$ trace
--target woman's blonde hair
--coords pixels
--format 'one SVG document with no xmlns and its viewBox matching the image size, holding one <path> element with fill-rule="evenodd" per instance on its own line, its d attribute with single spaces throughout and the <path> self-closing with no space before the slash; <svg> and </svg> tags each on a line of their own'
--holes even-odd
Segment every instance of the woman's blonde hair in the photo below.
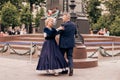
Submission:
<svg viewBox="0 0 120 80">
<path fill-rule="evenodd" d="M 53 20 L 51 21 L 55 21 L 54 20 L 52 17 L 48 17 L 45 21 L 45 25 L 47 26 L 49 21 Z"/>
</svg>

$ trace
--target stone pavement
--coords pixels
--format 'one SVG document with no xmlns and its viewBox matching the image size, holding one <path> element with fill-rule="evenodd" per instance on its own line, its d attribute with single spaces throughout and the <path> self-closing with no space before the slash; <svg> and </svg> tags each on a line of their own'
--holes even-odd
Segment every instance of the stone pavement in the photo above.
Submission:
<svg viewBox="0 0 120 80">
<path fill-rule="evenodd" d="M 103 60 L 99 61 L 99 63 L 98 67 L 91 68 L 79 69 L 74 69 L 74 75 L 69 77 L 68 75 L 61 75 L 57 76 L 41 74 L 37 71 L 35 70 L 36 68 L 37 63 L 38 59 L 38 58 L 32 60 L 32 63 L 29 59 L 29 56 L 25 56 L 13 55 L 1 56 L 0 54 L 0 80 L 120 80 L 120 62 L 119 58 L 115 59 L 111 59 L 111 58 L 108 60 L 103 61 L 105 60 Z"/>
</svg>

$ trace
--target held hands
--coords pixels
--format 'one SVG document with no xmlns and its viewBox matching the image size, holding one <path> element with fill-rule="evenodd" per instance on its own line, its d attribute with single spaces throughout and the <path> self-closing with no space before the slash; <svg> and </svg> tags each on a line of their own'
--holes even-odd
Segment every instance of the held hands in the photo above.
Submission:
<svg viewBox="0 0 120 80">
<path fill-rule="evenodd" d="M 64 30 L 64 27 L 61 26 L 56 29 L 57 31 L 62 30 Z"/>
</svg>

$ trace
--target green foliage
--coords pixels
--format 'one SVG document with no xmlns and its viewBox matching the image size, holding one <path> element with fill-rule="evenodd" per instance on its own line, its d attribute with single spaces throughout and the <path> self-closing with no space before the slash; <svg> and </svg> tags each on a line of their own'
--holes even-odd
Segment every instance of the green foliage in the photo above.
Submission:
<svg viewBox="0 0 120 80">
<path fill-rule="evenodd" d="M 1 22 L 1 10 L 0 12 L 0 24 Z"/>
<path fill-rule="evenodd" d="M 32 20 L 33 22 L 33 17 L 31 11 L 30 13 L 30 9 L 29 6 L 25 6 L 22 11 L 21 14 L 21 20 L 20 18 L 21 23 L 26 24 L 24 25 L 29 25 Z"/>
<path fill-rule="evenodd" d="M 34 4 L 34 3 L 38 5 L 46 0 L 27 0 L 31 3 Z"/>
<path fill-rule="evenodd" d="M 40 5 L 40 3 L 41 3 L 45 0 L 24 0 L 27 1 L 30 3 L 30 12 L 32 12 L 33 8 L 33 6 L 31 5 L 35 4 Z M 32 33 L 32 22 L 30 22 L 29 30 L 30 32 L 28 33 Z"/>
<path fill-rule="evenodd" d="M 41 7 L 40 12 L 40 16 L 43 17 L 45 12 L 44 13 L 44 8 Z"/>
<path fill-rule="evenodd" d="M 8 1 L 14 5 L 19 9 L 23 0 L 0 0 L 0 9 L 2 9 L 3 5 L 8 2 Z"/>
<path fill-rule="evenodd" d="M 0 0 L 0 11 L 2 8 L 4 3 L 8 1 L 6 0 Z"/>
<path fill-rule="evenodd" d="M 35 20 L 35 27 L 39 27 L 41 18 L 42 17 L 44 16 L 44 9 L 42 7 L 39 12 L 37 14 Z"/>
<path fill-rule="evenodd" d="M 112 16 L 117 16 L 115 15 L 120 16 L 120 1 L 118 0 L 108 0 L 110 1 L 106 1 L 105 4 L 108 9 L 108 10 Z"/>
<path fill-rule="evenodd" d="M 38 12 L 36 16 L 37 16 L 35 19 L 35 27 L 39 27 L 40 23 L 41 17 L 39 13 Z"/>
<path fill-rule="evenodd" d="M 87 12 L 89 16 L 88 16 L 91 24 L 92 24 L 96 23 L 99 18 L 101 15 L 101 9 L 98 8 L 99 5 L 100 7 L 100 1 L 98 0 L 89 0 L 87 3 Z"/>
<path fill-rule="evenodd" d="M 91 26 L 93 26 L 91 28 L 95 29 L 106 28 L 110 30 L 111 35 L 113 35 L 120 36 L 120 25 L 119 27 L 120 23 L 120 1 L 118 0 L 105 0 L 107 1 L 103 0 L 102 1 L 102 2 L 106 7 L 107 9 L 108 12 L 109 10 L 109 14 L 105 15 L 107 14 L 103 15 L 101 15 L 101 10 L 98 8 L 96 7 L 99 6 L 101 3 L 99 0 L 90 0 L 88 1 L 87 2 L 88 6 L 87 4 L 87 11 Z"/>
<path fill-rule="evenodd" d="M 110 26 L 110 31 L 112 35 L 120 36 L 120 25 L 119 27 L 120 23 L 120 1 L 118 0 L 108 0 L 110 1 L 106 1 L 105 4 L 108 9 L 108 10 L 110 13 L 110 19 L 112 24 L 108 26 Z"/>
<path fill-rule="evenodd" d="M 98 19 L 97 23 L 93 24 L 92 28 L 95 29 L 105 28 L 109 29 L 109 25 L 111 25 L 110 15 L 103 15 Z"/>
<path fill-rule="evenodd" d="M 1 12 L 1 20 L 3 25 L 6 26 L 14 26 L 12 27 L 19 25 L 19 14 L 17 8 L 9 2 L 8 2 L 5 4 L 4 5 Z"/>
<path fill-rule="evenodd" d="M 112 23 L 110 27 L 110 33 L 113 35 L 120 36 L 120 17 L 116 17 L 114 21 Z"/>
</svg>

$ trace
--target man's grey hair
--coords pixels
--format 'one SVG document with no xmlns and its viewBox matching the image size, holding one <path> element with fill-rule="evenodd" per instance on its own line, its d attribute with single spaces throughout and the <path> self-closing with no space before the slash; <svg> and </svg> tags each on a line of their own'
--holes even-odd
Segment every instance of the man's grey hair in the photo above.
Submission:
<svg viewBox="0 0 120 80">
<path fill-rule="evenodd" d="M 63 17 L 65 15 L 69 20 L 71 17 L 70 13 L 63 13 Z"/>
</svg>

